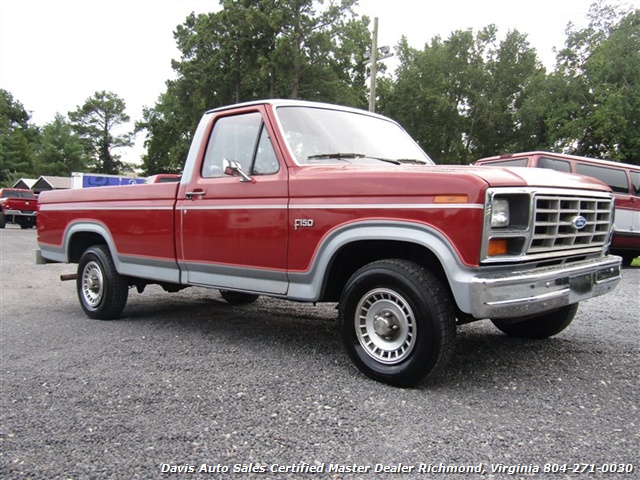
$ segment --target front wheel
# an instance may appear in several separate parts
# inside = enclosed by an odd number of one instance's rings
[[[562,307],[552,312],[529,318],[495,319],[490,320],[501,331],[507,335],[520,338],[535,339],[542,339],[550,337],[559,333],[569,326],[574,318],[578,308],[578,303]]]
[[[126,277],[119,274],[116,269],[108,247],[101,245],[96,245],[87,249],[83,254],[78,265],[77,279],[76,283],[78,296],[82,307],[87,316],[94,319],[107,320],[117,318],[125,308],[128,296],[128,285]]]
[[[453,352],[455,333],[455,318],[449,293],[435,276],[416,263],[405,260],[396,259],[376,261],[361,268],[349,279],[341,297],[339,311],[342,340],[347,353],[358,369],[371,378],[394,386],[409,387],[419,383],[435,373],[448,362]]]

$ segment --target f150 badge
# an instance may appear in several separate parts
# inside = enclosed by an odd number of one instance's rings
[[[298,230],[300,228],[309,228],[313,227],[314,223],[314,219],[294,219],[294,230]]]

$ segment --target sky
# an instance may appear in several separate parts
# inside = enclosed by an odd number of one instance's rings
[[[174,77],[170,60],[180,58],[172,33],[191,12],[206,13],[220,9],[218,0],[0,0],[0,88],[9,91],[31,115],[32,123],[41,126],[52,121],[57,112],[66,116],[98,91],[112,91],[125,100],[132,123],[141,118],[143,106],[152,107],[165,88],[165,81]],[[378,45],[395,46],[404,34],[410,45],[420,49],[436,35],[446,39],[452,31],[472,29],[476,31],[490,24],[496,24],[500,37],[512,29],[527,34],[529,42],[549,71],[553,68],[555,57],[554,49],[563,47],[567,25],[570,21],[578,27],[587,26],[586,15],[593,0],[360,0],[355,13],[379,19]],[[139,134],[134,148],[121,151],[124,160],[135,163],[143,151],[143,135]],[[618,3],[640,8],[640,0],[617,0]]]

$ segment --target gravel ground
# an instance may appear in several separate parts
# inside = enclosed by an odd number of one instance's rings
[[[172,295],[150,286],[142,295],[132,292],[122,319],[105,322],[86,319],[78,304],[74,282],[59,282],[60,274],[75,272],[75,265],[33,265],[37,232],[10,226],[1,231],[0,310],[1,363],[0,478],[73,479],[235,478],[392,479],[471,478],[640,479],[639,356],[640,268],[624,269],[624,279],[614,293],[584,302],[573,325],[556,337],[541,342],[507,338],[486,321],[459,328],[455,356],[445,373],[421,388],[401,390],[368,380],[352,366],[340,346],[334,305],[308,305],[263,298],[251,306],[229,307],[215,291],[193,288]],[[608,473],[612,463],[618,468],[633,464],[634,472]],[[470,473],[452,473],[452,466]]]

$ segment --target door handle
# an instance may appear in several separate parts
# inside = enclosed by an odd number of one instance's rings
[[[190,192],[186,192],[185,195],[186,199],[190,199],[192,200],[196,198],[197,197],[202,197],[205,195],[205,191],[201,189],[197,189],[195,190]]]

